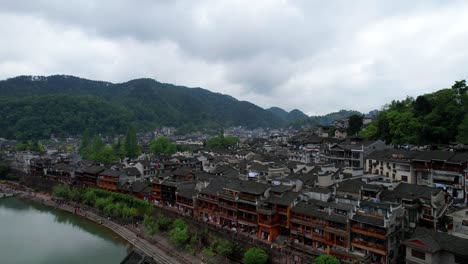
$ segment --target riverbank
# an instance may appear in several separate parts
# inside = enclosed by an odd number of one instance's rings
[[[180,264],[198,264],[201,262],[191,258],[191,259],[181,254],[164,240],[152,241],[153,242],[148,241],[144,235],[137,229],[127,226],[121,225],[109,219],[104,218],[89,210],[85,206],[78,204],[61,202],[48,194],[38,193],[26,187],[19,185],[12,185],[0,184],[0,192],[3,191],[16,194],[15,196],[58,209],[80,216],[103,226],[111,230],[116,234],[126,240],[136,248],[143,252],[147,255],[152,257],[157,263]]]

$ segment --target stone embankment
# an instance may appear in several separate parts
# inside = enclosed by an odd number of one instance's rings
[[[52,200],[52,197],[44,194],[36,193],[15,188],[11,188],[6,185],[0,185],[0,198],[2,194],[11,196],[14,194],[19,197],[69,212],[79,215],[103,226],[110,229],[138,249],[147,255],[152,257],[157,263],[166,264],[188,264],[199,263],[201,262],[194,259],[190,259],[177,253],[171,246],[159,241],[153,244],[140,236],[129,228],[102,217],[88,210],[83,210],[83,208],[72,204],[58,203]]]

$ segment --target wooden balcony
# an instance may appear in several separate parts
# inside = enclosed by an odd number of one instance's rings
[[[385,246],[383,245],[365,241],[358,240],[354,239],[351,245],[355,247],[370,251],[384,256],[387,256],[387,251]]]
[[[215,204],[218,204],[218,200],[214,198],[213,197],[200,195],[198,198],[198,200],[200,200]]]
[[[287,214],[288,208],[284,208],[279,206],[277,208],[277,212],[283,214]]]
[[[276,214],[276,210],[272,208],[263,207],[259,207],[257,210],[258,213],[266,215],[272,215]]]
[[[236,200],[236,196],[230,195],[232,194],[220,192],[218,195],[220,199],[225,199],[230,201],[234,201]]]
[[[226,208],[229,209],[238,211],[237,210],[237,206],[236,204],[232,204],[221,202],[217,205],[220,207]]]
[[[351,230],[352,232],[364,235],[369,236],[380,239],[385,240],[387,235],[385,230],[384,230],[373,228],[368,227],[368,228],[357,225],[353,225]]]
[[[236,220],[237,218],[237,216],[235,215],[231,215],[224,213],[221,212],[217,215],[220,217],[232,220]]]
[[[327,243],[327,237],[326,239],[325,235],[321,235],[314,232],[311,232],[311,236],[312,240],[318,241],[320,242]]]
[[[243,205],[239,205],[237,206],[238,210],[247,212],[251,213],[255,213],[256,215],[257,211],[257,208],[255,207],[247,206]]]
[[[347,230],[348,229],[334,226],[327,226],[325,229],[325,231],[332,233],[337,234],[341,236],[346,235],[347,237]]]
[[[258,222],[257,218],[251,218],[240,216],[238,216],[237,219],[239,221],[247,222],[253,224],[255,224],[255,226]]]
[[[330,239],[326,239],[325,243],[330,245],[333,246],[339,246],[345,248],[347,247],[347,243],[346,241],[342,241],[336,240],[337,241]]]
[[[277,222],[272,219],[264,219],[261,217],[259,217],[258,223],[262,225],[271,226],[275,225],[276,223]]]

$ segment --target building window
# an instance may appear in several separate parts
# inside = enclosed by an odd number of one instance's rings
[[[401,179],[402,177],[402,181],[407,182],[408,182],[408,176],[402,176]]]
[[[413,249],[411,249],[411,253],[412,257],[419,258],[417,259],[425,260],[425,256],[426,254],[424,252],[415,250]]]

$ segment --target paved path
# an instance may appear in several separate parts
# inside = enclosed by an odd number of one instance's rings
[[[157,263],[166,264],[185,264],[200,263],[200,260],[189,259],[179,254],[173,249],[161,243],[153,244],[146,240],[138,237],[133,231],[126,227],[101,217],[91,212],[82,210],[77,214],[79,215],[104,226],[110,229],[133,245],[135,247],[147,255],[152,257]],[[58,206],[56,202],[52,201],[50,196],[15,190],[14,192],[20,196],[37,202],[73,213],[75,213],[75,207],[66,204],[62,204]]]

